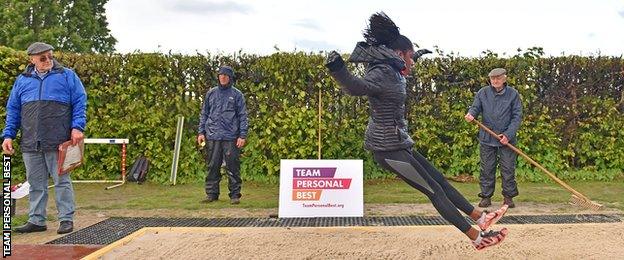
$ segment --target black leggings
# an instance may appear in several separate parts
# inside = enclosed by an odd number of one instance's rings
[[[457,209],[469,215],[475,208],[452,186],[449,183],[438,170],[417,151],[400,150],[386,152],[378,151],[374,152],[374,159],[386,169],[396,174],[411,186],[425,194],[442,217],[454,225],[461,231],[465,233],[471,228],[470,224],[460,213]]]

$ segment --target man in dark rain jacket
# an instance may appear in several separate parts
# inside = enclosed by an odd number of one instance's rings
[[[223,66],[219,69],[218,76],[219,84],[206,93],[201,111],[197,142],[201,146],[207,143],[205,156],[208,170],[205,185],[206,199],[202,201],[206,203],[218,200],[220,192],[219,185],[221,178],[220,169],[223,161],[225,160],[229,180],[228,184],[230,201],[231,205],[240,203],[242,181],[240,175],[240,149],[245,145],[248,129],[247,112],[243,94],[234,85],[234,70],[228,66]]]

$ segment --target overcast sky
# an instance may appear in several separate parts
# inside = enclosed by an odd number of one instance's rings
[[[229,53],[241,50],[248,53],[269,54],[275,52],[275,46],[283,51],[301,50],[305,51],[338,50],[344,53],[351,52],[356,42],[362,40],[361,32],[366,26],[368,17],[374,12],[385,11],[401,29],[401,32],[423,48],[437,46],[446,52],[453,52],[463,56],[476,56],[486,49],[499,53],[515,54],[517,48],[542,47],[548,55],[575,54],[587,55],[596,54],[621,56],[624,52],[624,0],[524,0],[520,1],[488,0],[461,1],[457,0],[402,1],[396,0],[357,1],[321,0],[310,1],[286,0],[258,0],[254,1],[232,0],[110,0],[106,5],[109,27],[113,35],[118,41],[116,48],[118,52],[174,52],[179,53],[212,52]]]

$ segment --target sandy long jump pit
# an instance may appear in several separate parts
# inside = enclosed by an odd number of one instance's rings
[[[349,227],[182,227],[174,228],[166,227],[144,228],[90,255],[86,259],[296,259],[488,259],[624,259],[624,222],[612,223],[572,224],[541,224],[505,225],[510,231],[508,237],[500,245],[477,252],[471,245],[466,237],[452,226]]]

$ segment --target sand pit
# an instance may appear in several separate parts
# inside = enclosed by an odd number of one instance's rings
[[[624,222],[604,224],[559,224],[537,225],[507,225],[511,233],[501,245],[481,251],[474,250],[465,237],[452,226],[369,227],[288,228],[146,228],[135,234],[113,244],[98,253],[104,253],[101,259],[308,259],[482,259],[486,258],[505,259],[614,259],[624,257]]]

